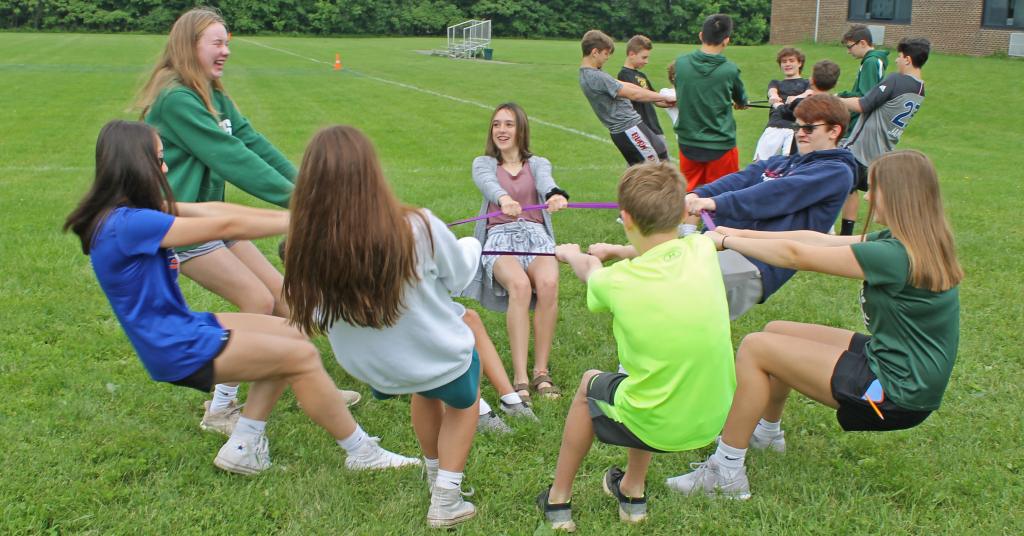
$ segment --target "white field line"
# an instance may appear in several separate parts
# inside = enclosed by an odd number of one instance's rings
[[[344,68],[343,70],[355,75],[371,79],[377,81],[402,87],[467,104],[473,105],[493,111],[494,107],[480,103],[463,99],[448,95],[397,82],[355,72]],[[602,142],[612,144],[611,140],[573,129],[541,120],[535,117],[531,117],[531,121],[540,124],[565,131],[583,136],[587,138]],[[272,50],[287,54],[311,61],[328,65],[332,65],[331,62],[319,60],[303,56],[284,50],[272,47],[253,41],[242,38],[237,38],[239,40]]]

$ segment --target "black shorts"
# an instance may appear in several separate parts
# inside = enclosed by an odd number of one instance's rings
[[[211,392],[214,387],[214,360],[221,355],[228,343],[230,338],[231,330],[225,330],[223,335],[221,344],[214,356],[193,373],[180,380],[167,382],[177,386],[188,387],[199,390],[205,393]]]
[[[668,452],[648,446],[622,423],[616,421],[605,415],[597,401],[601,401],[613,406],[615,392],[620,382],[629,376],[621,373],[603,372],[591,378],[587,388],[586,396],[595,434],[601,442],[608,444],[658,453]]]
[[[859,190],[859,191],[866,192],[868,191],[868,167],[857,161],[857,173],[852,187],[851,188],[850,193],[852,194]]]
[[[866,344],[872,337],[858,333],[853,336],[848,351],[843,352],[835,366],[831,380],[832,397],[840,404],[835,417],[844,431],[891,431],[911,428],[923,422],[932,412],[911,410],[900,407],[883,394],[881,402],[875,401],[875,405],[882,414],[882,419],[868,401],[864,398],[870,386],[877,378],[869,367],[864,350]]]
[[[629,166],[650,161],[669,161],[667,147],[662,137],[654,134],[645,124],[641,123],[623,132],[611,134],[611,139],[627,162]]]

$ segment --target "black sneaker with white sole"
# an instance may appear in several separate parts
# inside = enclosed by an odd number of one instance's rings
[[[631,523],[637,523],[646,519],[647,504],[646,497],[635,498],[624,495],[620,488],[625,472],[613,466],[606,474],[603,480],[603,488],[605,493],[617,499],[619,507],[619,517],[622,522]]]
[[[575,532],[577,527],[572,518],[571,503],[551,504],[548,500],[551,488],[550,486],[537,497],[536,502],[537,507],[544,515],[546,520],[552,524],[551,529],[558,530],[569,532]]]

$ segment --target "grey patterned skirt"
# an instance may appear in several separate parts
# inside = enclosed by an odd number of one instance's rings
[[[487,231],[487,237],[482,250],[489,251],[513,251],[526,252],[553,253],[555,245],[553,238],[547,234],[544,225],[519,219],[518,221],[495,226]],[[492,283],[492,287],[496,296],[507,296],[507,291],[493,277],[493,265],[500,256],[496,255],[484,255],[481,261],[485,275]],[[536,255],[514,255],[525,271],[536,257]]]

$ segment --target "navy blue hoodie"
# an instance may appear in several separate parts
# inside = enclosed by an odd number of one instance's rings
[[[826,233],[835,222],[849,193],[853,180],[856,162],[851,152],[844,148],[812,152],[805,155],[777,156],[749,165],[743,170],[720,178],[693,191],[700,197],[713,199],[716,204],[715,224],[733,228],[763,231],[782,231],[809,230]],[[756,259],[748,258],[761,271],[763,286],[762,303],[791,278],[796,271],[768,265]]]

